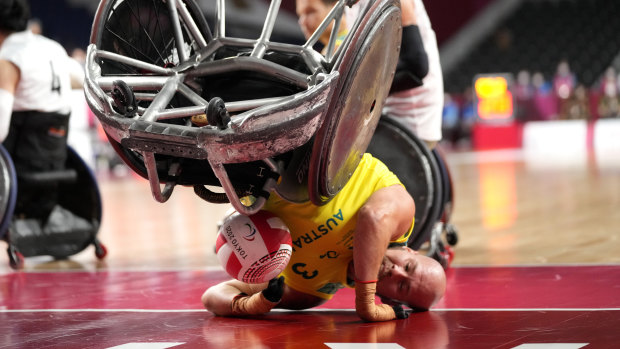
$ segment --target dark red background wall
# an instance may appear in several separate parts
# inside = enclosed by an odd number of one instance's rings
[[[457,32],[469,19],[495,0],[424,0],[424,4],[428,13],[433,27],[436,33],[439,45],[445,42],[449,37]]]

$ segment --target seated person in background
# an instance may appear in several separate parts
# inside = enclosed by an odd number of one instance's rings
[[[415,206],[412,198],[398,179],[384,164],[366,153],[353,175],[344,188],[325,205],[317,206],[309,202],[298,204],[285,201],[273,192],[263,209],[276,214],[288,227],[291,232],[294,250],[290,261],[280,277],[263,284],[247,284],[237,280],[226,281],[207,289],[202,297],[203,305],[210,311],[221,316],[238,316],[263,314],[275,307],[290,309],[306,309],[318,306],[331,299],[337,290],[344,287],[354,287],[356,296],[355,302],[357,314],[365,321],[385,321],[408,316],[401,306],[406,305],[416,310],[427,310],[441,298],[445,292],[446,282],[444,270],[438,262],[405,246],[413,228]],[[385,304],[375,304],[375,295],[379,295]]]
[[[401,0],[402,40],[400,55],[390,93],[384,105],[383,114],[397,116],[406,126],[432,149],[441,138],[441,127],[444,95],[443,86],[443,80],[436,37],[425,9],[422,0]],[[307,39],[315,31],[337,1],[338,0],[296,0],[296,10],[302,31]],[[342,19],[338,33],[337,44],[341,43],[347,32],[347,27],[354,23],[360,9],[367,5],[367,0],[362,0],[351,8],[346,8],[346,15]],[[333,27],[329,27],[319,40],[323,45],[327,45]]]
[[[422,0],[401,0],[401,17],[403,29],[401,50],[393,84],[389,95],[385,102],[382,114],[398,117],[400,121],[432,150],[441,139],[443,102],[444,94],[443,79],[436,37]],[[347,10],[347,23],[354,23],[348,18],[355,18],[359,10],[369,0],[360,0],[358,4]]]
[[[71,88],[71,60],[62,46],[56,42],[27,30],[30,15],[29,6],[26,0],[7,0],[0,3],[0,141],[12,157],[18,177],[25,173],[52,171],[64,169],[67,156],[67,140],[71,102],[70,98]],[[36,219],[41,225],[46,223],[52,212],[57,207],[58,191],[57,185],[32,185],[24,181],[19,181],[18,197],[15,212],[16,217]],[[66,217],[64,210],[62,216]]]

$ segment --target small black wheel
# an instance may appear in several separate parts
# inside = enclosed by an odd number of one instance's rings
[[[96,238],[94,243],[95,249],[95,253],[96,257],[100,260],[104,259],[107,255],[107,248],[98,240]]]
[[[447,270],[450,266],[454,258],[454,252],[450,246],[445,246],[442,241],[438,241],[437,248],[428,256],[434,259],[440,263],[444,270]]]
[[[451,224],[446,224],[445,230],[446,232],[446,240],[449,245],[454,246],[458,243],[458,232],[455,226]]]
[[[7,248],[7,253],[9,257],[9,263],[10,267],[16,270],[21,270],[24,266],[24,257],[13,245],[9,245],[8,250]]]
[[[117,80],[113,82],[114,87],[111,93],[111,95],[114,101],[114,106],[117,112],[127,117],[132,117],[136,115],[137,109],[137,104],[135,96],[132,89],[128,85],[128,84],[121,80]]]
[[[210,100],[206,110],[207,119],[210,125],[218,126],[221,129],[227,128],[226,127],[230,121],[230,117],[225,105],[225,103],[220,97],[215,97]]]

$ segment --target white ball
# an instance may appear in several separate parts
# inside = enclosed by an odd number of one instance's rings
[[[236,212],[224,219],[219,229],[216,244],[216,254],[222,266],[231,277],[247,283],[260,283],[267,282],[278,275],[288,265],[292,252],[292,241],[289,229],[279,217],[267,211],[260,211],[256,214],[249,216],[242,215]]]

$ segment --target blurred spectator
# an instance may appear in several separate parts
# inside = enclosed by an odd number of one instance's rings
[[[459,143],[469,142],[471,137],[473,127],[476,122],[477,118],[477,112],[475,109],[474,96],[474,92],[472,87],[468,87],[463,94],[463,100],[461,109],[460,128],[460,136]]]
[[[562,119],[590,119],[590,115],[589,100],[588,91],[583,84],[578,84],[575,89],[573,94],[569,98],[563,106],[567,109],[560,114]]]
[[[536,118],[536,114],[534,110],[533,100],[534,94],[534,88],[531,82],[531,76],[529,70],[522,70],[518,72],[515,88],[516,112],[516,120],[522,122],[533,120]]]
[[[601,97],[598,104],[598,113],[600,118],[615,118],[620,116],[620,108],[618,94],[618,82],[616,76],[614,67],[609,67],[606,72],[601,82],[600,91],[601,89]]]
[[[575,75],[571,72],[569,63],[565,60],[561,60],[558,64],[556,72],[553,79],[553,87],[556,97],[558,98],[560,117],[562,119],[568,118],[568,115],[564,115],[570,110],[568,105],[573,95],[577,82]]]
[[[545,80],[544,75],[540,72],[535,72],[532,76],[532,83],[534,87],[534,96],[533,98],[536,116],[534,120],[551,120],[556,118],[558,109],[557,100],[551,85],[548,81]]]
[[[80,48],[74,48],[71,52],[71,65],[72,77],[71,84],[73,89],[82,89],[85,76],[85,66],[86,54],[84,50]]]
[[[601,81],[600,87],[600,91],[602,95],[617,96],[619,87],[614,67],[608,67]]]
[[[86,54],[85,50],[79,47],[75,47],[71,52],[70,56],[83,66],[85,65],[86,58]]]
[[[459,106],[453,98],[448,93],[444,93],[444,104],[442,114],[442,132],[443,136],[442,138],[453,145],[456,144],[460,136],[460,119]]]
[[[496,32],[494,37],[496,46],[499,52],[506,52],[510,51],[512,47],[513,37],[512,33],[509,28],[503,27]]]
[[[33,34],[42,35],[43,30],[42,29],[42,25],[41,21],[37,18],[31,18],[28,22],[27,26],[28,28]]]

